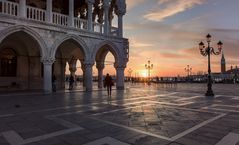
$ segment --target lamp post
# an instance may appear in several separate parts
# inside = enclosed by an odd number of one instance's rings
[[[187,67],[185,69],[186,73],[187,71],[187,76],[189,82],[190,73],[191,75],[192,67],[191,69],[189,65],[187,65]]]
[[[148,85],[150,85],[150,70],[154,69],[153,68],[153,64],[150,63],[150,60],[148,60],[148,64],[145,64],[145,67],[148,71]]]
[[[130,67],[128,70],[129,76],[129,81],[131,81],[131,75],[133,71]]]
[[[212,88],[211,70],[210,58],[212,54],[217,55],[221,54],[222,46],[223,44],[220,40],[217,44],[218,46],[218,50],[219,51],[215,52],[213,47],[210,46],[211,39],[211,35],[209,34],[205,37],[207,38],[207,42],[208,46],[206,48],[203,42],[201,41],[199,44],[199,48],[201,55],[206,57],[207,55],[208,57],[208,74],[207,87],[207,91],[205,95],[206,96],[208,96],[213,97],[214,95]]]

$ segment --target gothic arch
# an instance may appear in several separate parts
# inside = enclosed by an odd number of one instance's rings
[[[40,48],[40,52],[42,59],[45,55],[46,57],[47,51],[46,53],[47,49],[46,51],[47,46],[44,40],[43,39],[37,32],[30,28],[26,26],[20,25],[16,26],[13,26],[8,28],[1,31],[0,36],[0,43],[6,38],[12,34],[16,33],[17,32],[23,32],[27,34],[33,38],[38,44]]]
[[[94,50],[93,55],[94,60],[99,61],[103,61],[100,59],[104,59],[104,58],[107,54],[109,50],[113,55],[115,59],[115,63],[119,63],[120,62],[121,54],[117,46],[113,43],[109,41],[104,41],[99,44],[96,44],[96,46]]]
[[[76,35],[65,35],[65,36],[59,39],[53,44],[50,54],[51,58],[55,58],[55,57],[57,50],[61,44],[62,44],[68,40],[72,40],[76,42],[77,44],[81,46],[81,48],[80,48],[83,53],[84,56],[86,60],[90,57],[88,57],[89,53],[89,49],[84,40],[82,39]]]

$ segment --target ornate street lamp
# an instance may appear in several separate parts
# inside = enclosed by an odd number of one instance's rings
[[[192,67],[191,69],[189,65],[188,64],[186,69],[185,67],[185,71],[187,72],[188,81],[189,81],[190,73],[191,75]]]
[[[130,67],[128,70],[129,76],[129,80],[131,80],[131,75],[133,71]]]
[[[207,38],[207,42],[208,46],[206,48],[203,42],[200,42],[199,44],[199,48],[201,55],[206,56],[208,56],[208,76],[207,87],[207,91],[205,95],[205,96],[209,96],[213,97],[214,95],[212,88],[211,70],[210,58],[212,54],[217,55],[221,54],[222,48],[223,43],[220,40],[217,44],[218,46],[218,50],[219,51],[215,52],[213,47],[210,46],[211,39],[211,35],[209,34],[205,37]]]
[[[150,63],[150,60],[148,60],[148,64],[145,64],[145,67],[148,71],[148,85],[150,85],[150,70],[154,69],[153,68],[153,64]]]

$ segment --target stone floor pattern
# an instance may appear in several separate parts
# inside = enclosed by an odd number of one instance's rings
[[[52,95],[36,94],[0,94],[0,145],[239,145],[239,92],[236,96],[238,90],[234,90],[234,92],[226,94],[217,94],[214,99],[206,98],[203,92],[179,91],[173,91],[169,89],[158,89],[157,87],[137,86],[132,86],[123,91],[119,91],[113,90],[112,99],[108,98],[105,91],[93,91],[92,93],[80,92],[75,91],[67,93],[58,92]]]

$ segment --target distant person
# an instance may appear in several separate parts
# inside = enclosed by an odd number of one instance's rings
[[[52,77],[52,91],[55,92],[56,92],[56,76],[54,74]]]
[[[74,82],[74,78],[72,74],[69,79],[69,90],[72,90],[73,88]]]
[[[104,80],[104,87],[108,88],[107,89],[108,97],[111,97],[111,93],[112,87],[114,84],[112,77],[107,73],[107,74]]]

